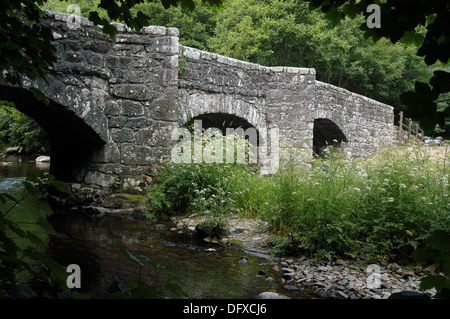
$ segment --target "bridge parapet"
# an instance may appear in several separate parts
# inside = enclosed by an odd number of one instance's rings
[[[332,121],[341,129],[347,140],[345,144],[345,153],[354,157],[372,155],[377,149],[389,147],[393,145],[392,134],[394,119],[393,107],[367,97],[351,92],[347,90],[324,82],[316,81],[315,88],[315,94],[316,102],[314,119],[327,119]]]

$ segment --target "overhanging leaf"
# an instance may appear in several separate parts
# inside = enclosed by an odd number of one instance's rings
[[[419,120],[420,126],[424,131],[424,132],[428,133],[434,130],[436,126],[437,123],[427,116],[425,117],[424,117]]]
[[[52,183],[52,185],[59,191],[68,194],[72,194],[72,193],[66,184],[60,181],[56,180],[55,179]]]
[[[442,288],[449,288],[449,280],[442,276],[437,275],[435,276],[429,276],[422,278],[420,285],[420,288],[424,290],[435,288],[439,291]]]
[[[30,90],[31,90],[38,101],[42,101],[44,104],[48,106],[50,103],[46,96],[39,90],[34,88],[30,88]]]
[[[29,194],[30,194],[37,197],[42,195],[41,191],[34,186],[34,185],[27,181],[23,181],[22,183],[25,187],[25,188]]]
[[[9,200],[13,202],[17,202],[20,201],[13,196],[9,194],[5,193],[0,193],[0,202],[5,203],[7,199],[8,200]]]
[[[36,223],[48,234],[56,235],[57,234],[56,232],[51,225],[45,218],[41,217],[39,217]]]
[[[133,255],[128,251],[125,249],[121,249],[120,252],[120,254],[127,258],[129,260],[138,265],[142,267],[144,266],[144,264],[140,262],[140,260]]]
[[[406,31],[401,39],[401,42],[405,44],[411,44],[417,47],[419,47],[423,44],[424,40],[424,36],[418,33],[414,30],[409,30],[407,31]]]
[[[416,263],[421,264],[433,264],[435,260],[439,257],[439,251],[435,250],[436,249],[424,248],[420,248],[422,249],[417,249],[413,252],[411,256],[415,261]]]
[[[117,29],[114,25],[108,24],[103,27],[103,32],[107,34],[112,38],[114,38],[115,37],[117,33]]]

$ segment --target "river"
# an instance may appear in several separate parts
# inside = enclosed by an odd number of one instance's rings
[[[114,281],[114,275],[122,279],[139,277],[139,267],[128,260],[119,253],[124,248],[144,262],[143,255],[160,263],[175,268],[171,273],[184,282],[182,289],[192,299],[247,299],[256,298],[261,292],[268,291],[276,292],[294,298],[310,298],[305,291],[287,291],[281,283],[281,275],[273,271],[273,264],[268,260],[255,257],[240,251],[205,242],[200,242],[191,236],[170,231],[173,226],[170,220],[161,220],[153,223],[146,219],[128,216],[96,215],[72,209],[56,210],[49,220],[59,235],[48,237],[48,253],[62,265],[77,264],[81,270],[81,287],[78,292],[87,294],[93,299],[110,298],[114,297],[107,290]],[[22,157],[10,157],[0,158],[0,192],[18,192],[21,186],[21,182],[27,171],[36,172],[48,170],[48,165],[34,163],[33,159]],[[166,275],[166,271],[147,266],[141,272],[142,280],[163,290]],[[23,201],[16,209],[22,216],[31,216],[34,211],[31,202]],[[276,278],[276,283],[269,283],[264,280],[268,277]],[[239,263],[244,254],[247,258],[247,263]],[[166,296],[176,297],[165,291]]]

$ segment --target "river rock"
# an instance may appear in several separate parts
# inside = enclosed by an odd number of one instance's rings
[[[272,284],[276,282],[276,280],[274,278],[270,277],[266,278],[264,281],[267,283]]]
[[[264,293],[260,293],[257,297],[257,299],[290,299],[290,298],[284,295],[278,293],[272,292],[262,292]]]
[[[327,298],[329,297],[325,290],[326,289],[321,288],[317,290],[316,289],[315,294],[320,298]]]
[[[392,263],[388,265],[387,268],[394,272],[401,267],[396,263]]]
[[[7,148],[5,152],[7,156],[8,155],[19,155],[23,153],[24,151],[23,147],[19,146],[15,147],[11,147]]]
[[[287,267],[283,267],[282,269],[283,277],[285,280],[289,280],[294,278],[296,274],[294,269],[288,268]]]
[[[50,162],[50,156],[38,156],[35,160],[35,162],[42,163],[46,162]]]
[[[436,272],[436,267],[433,265],[431,265],[427,267],[423,270],[428,273],[433,274]]]
[[[338,285],[343,286],[344,286],[349,282],[348,279],[344,278],[344,279],[338,282],[337,281]]]
[[[296,286],[300,288],[310,289],[320,298],[357,299],[387,299],[395,292],[408,290],[419,293],[424,293],[432,298],[436,292],[432,290],[421,291],[417,274],[425,274],[437,269],[431,267],[427,272],[422,268],[414,267],[414,270],[409,270],[411,266],[403,266],[393,263],[386,266],[380,266],[374,274],[366,272],[368,263],[357,261],[337,260],[333,262],[323,263],[311,262],[313,261],[303,258],[292,263],[291,260],[280,262],[283,279],[286,285]],[[377,286],[368,286],[369,275],[373,275],[378,279]],[[296,276],[293,277],[289,276],[294,269]]]
[[[341,297],[345,299],[347,299],[350,297],[348,295],[341,291],[337,291],[337,294]]]
[[[293,285],[284,285],[283,288],[290,291],[294,291],[299,289],[299,288]]]

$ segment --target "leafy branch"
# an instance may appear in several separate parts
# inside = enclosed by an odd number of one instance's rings
[[[450,91],[450,72],[446,70],[450,57],[450,3],[446,1],[438,1],[416,0],[411,3],[394,0],[379,1],[369,0],[354,1],[332,0],[305,0],[310,3],[310,8],[319,8],[324,12],[327,19],[335,26],[341,22],[345,17],[355,18],[358,14],[365,13],[368,6],[375,3],[379,6],[381,15],[381,28],[369,28],[365,21],[359,26],[366,37],[377,41],[382,38],[388,39],[393,43],[399,42],[417,47],[416,55],[423,58],[427,66],[431,67],[437,63],[441,63],[441,70],[434,72],[434,76],[427,83],[416,81],[415,90],[401,94],[401,102],[408,107],[405,115],[419,122],[424,131],[429,132],[435,129],[436,124],[445,125],[445,119],[450,117],[450,105],[444,110],[438,110],[436,102],[439,96]]]
[[[67,274],[61,265],[45,254],[46,241],[41,236],[56,233],[46,218],[53,213],[47,202],[41,199],[43,194],[41,189],[48,186],[55,187],[59,192],[70,193],[67,187],[62,182],[55,180],[54,176],[41,173],[38,177],[29,173],[22,183],[23,187],[22,195],[18,198],[8,193],[0,193],[0,298],[26,298],[49,297],[53,298],[80,297],[86,297],[78,293],[72,293],[67,289],[66,282]],[[35,222],[21,222],[15,221],[10,214],[25,200],[36,198],[35,207],[44,216],[37,216]],[[45,286],[38,291],[32,288],[30,280],[23,280],[24,276],[19,274],[30,275]],[[36,226],[36,230],[28,230],[21,225],[31,223]],[[3,207],[8,207],[4,212]]]
[[[132,278],[126,278],[126,283],[131,284],[132,290],[128,289],[127,286],[118,276],[114,275],[115,281],[110,287],[109,291],[117,298],[126,299],[146,299],[163,298],[168,299],[169,297],[163,292],[151,285],[142,281],[142,271],[144,268],[145,264],[139,259],[133,255],[126,249],[121,249],[120,254],[139,267],[139,274],[138,279]],[[177,297],[188,296],[182,289],[181,287],[184,283],[174,275],[172,273],[168,272],[166,276],[165,287],[166,290],[172,293]],[[176,267],[168,266],[162,264],[156,260],[147,257],[143,255],[139,256],[144,259],[146,263],[154,269],[169,270],[176,270]]]

